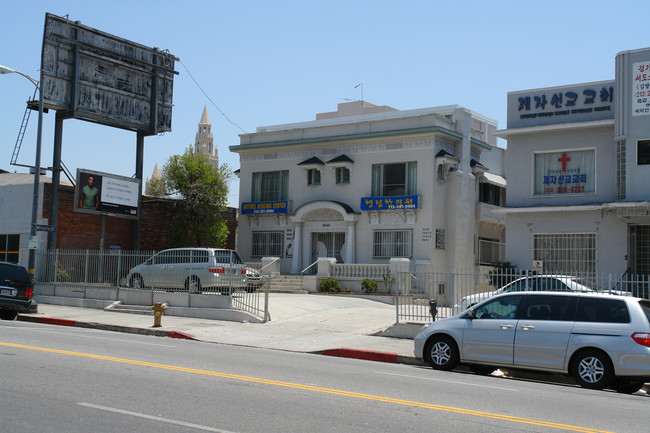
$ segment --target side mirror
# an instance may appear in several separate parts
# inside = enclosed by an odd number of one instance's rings
[[[471,319],[475,319],[477,318],[475,314],[475,309],[476,308],[472,307],[468,309],[465,315],[466,318]]]

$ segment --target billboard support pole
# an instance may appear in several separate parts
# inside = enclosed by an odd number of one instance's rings
[[[144,140],[145,134],[143,131],[137,130],[136,149],[136,158],[135,177],[140,180],[139,184],[138,201],[138,209],[142,209],[142,189],[143,171],[144,149]],[[140,247],[141,216],[141,212],[138,212],[138,217],[134,226],[134,249],[139,251]]]
[[[57,112],[55,124],[52,173],[51,192],[50,215],[49,224],[57,228],[58,220],[59,198],[60,175],[61,169],[62,136],[63,134],[63,123],[64,117],[61,112]],[[57,231],[48,232],[48,249],[53,250],[57,249]]]

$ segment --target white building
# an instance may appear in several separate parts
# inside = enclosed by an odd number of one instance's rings
[[[230,150],[240,155],[240,217],[238,229],[238,249],[244,258],[255,260],[270,256],[281,257],[281,273],[299,273],[321,257],[334,257],[340,263],[387,264],[390,258],[401,257],[410,259],[412,263],[472,268],[480,262],[479,245],[487,245],[482,254],[494,253],[492,259],[498,259],[498,246],[505,238],[504,217],[493,211],[505,201],[505,181],[502,176],[504,149],[496,147],[496,121],[456,105],[403,111],[362,101],[340,104],[336,112],[318,114],[315,121],[259,127],[255,133],[240,135],[240,145],[231,146]]]
[[[534,266],[546,273],[559,272],[628,275],[650,275],[650,120],[650,49],[620,52],[616,57],[616,75],[614,80],[512,92],[508,94],[508,127],[496,134],[508,140],[506,163],[508,194],[506,214],[506,259],[519,267],[528,269]]]

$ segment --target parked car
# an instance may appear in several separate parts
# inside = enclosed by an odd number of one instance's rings
[[[454,307],[456,312],[462,311],[486,299],[499,294],[517,291],[549,291],[596,292],[595,288],[586,280],[569,276],[557,275],[534,275],[522,277],[516,280],[495,291],[478,293],[470,295],[460,298]]]
[[[253,292],[262,285],[262,276],[258,271],[245,265],[243,261],[236,251],[227,249],[207,248],[176,248],[162,251],[153,256],[143,263],[131,269],[126,277],[129,286],[136,289],[148,287],[171,289],[183,289],[193,293],[198,293],[204,290],[218,289],[225,294],[232,290],[243,289],[249,292]]]
[[[12,263],[4,262],[0,262],[0,318],[4,320],[14,320],[19,312],[28,312],[32,306],[33,286],[27,270],[22,266]]]
[[[516,292],[494,296],[455,316],[425,325],[414,341],[414,354],[438,370],[451,370],[460,364],[465,364],[478,374],[489,374],[497,368],[533,370],[571,375],[579,385],[592,389],[602,389],[609,386],[621,393],[634,393],[650,380],[650,300],[596,293]]]

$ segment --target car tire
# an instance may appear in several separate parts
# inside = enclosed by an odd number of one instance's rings
[[[201,292],[201,286],[200,279],[196,276],[191,276],[186,279],[185,284],[185,289],[191,293],[195,294]]]
[[[426,344],[424,354],[424,360],[434,369],[444,371],[449,371],[455,368],[459,362],[459,350],[454,340],[448,336],[440,335],[436,335],[429,339]]]
[[[141,275],[137,274],[135,274],[130,278],[129,282],[129,286],[132,288],[137,289],[143,289],[144,287],[144,281]]]
[[[253,293],[257,291],[257,287],[251,286],[247,287],[246,287],[245,291],[248,293]]]
[[[14,320],[17,316],[18,312],[14,310],[0,310],[0,319],[5,320]]]
[[[469,365],[470,370],[476,374],[479,375],[489,375],[493,373],[496,369],[496,368],[492,366],[480,365]]]
[[[638,381],[616,378],[611,385],[611,386],[616,392],[626,394],[633,394],[640,390],[646,384],[642,381]]]
[[[613,376],[613,368],[607,355],[603,352],[596,350],[585,350],[576,355],[572,364],[571,374],[579,385],[585,388],[597,390],[601,390],[608,386],[612,380]]]

